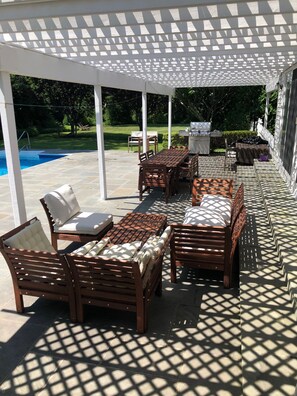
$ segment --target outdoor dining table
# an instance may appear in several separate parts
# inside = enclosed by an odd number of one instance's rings
[[[168,192],[170,189],[169,185],[172,185],[172,192],[177,192],[177,186],[179,178],[179,166],[186,160],[189,155],[189,150],[187,149],[182,150],[176,149],[164,149],[153,156],[143,161],[139,164],[143,171],[139,174],[146,172],[145,171],[146,166],[153,166],[151,165],[160,166],[166,166],[167,172],[172,172],[172,178],[166,178],[166,185],[165,192],[168,187]],[[142,187],[142,183],[140,183],[140,190]],[[173,185],[171,184],[173,180]]]
[[[171,169],[178,169],[179,165],[183,163],[189,155],[189,150],[187,149],[182,150],[174,149],[163,149],[155,155],[146,160],[145,159],[142,163],[141,161],[141,166],[143,166],[147,164],[164,165],[168,168]]]

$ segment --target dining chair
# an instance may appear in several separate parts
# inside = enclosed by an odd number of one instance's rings
[[[192,156],[188,162],[183,162],[179,168],[179,178],[182,179],[186,178],[185,179],[189,180],[189,185],[190,191],[191,191],[194,178],[199,176],[199,154],[194,154],[196,155]]]
[[[148,158],[147,153],[139,153],[139,158],[140,162],[142,162]]]
[[[165,200],[167,204],[168,202],[169,196],[172,195],[174,187],[174,171],[170,169],[169,171],[165,165],[145,164],[143,166],[143,172],[140,189],[139,190],[139,198],[141,202],[142,200],[143,192],[148,191],[152,188],[158,187],[163,189],[165,194]]]
[[[153,150],[151,150],[147,151],[146,155],[147,153],[147,158],[150,158],[154,156],[155,154]]]

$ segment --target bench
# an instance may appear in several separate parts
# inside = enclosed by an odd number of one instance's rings
[[[143,132],[141,131],[132,131],[130,136],[128,136],[128,152],[130,151],[130,147],[133,146],[138,146],[138,150],[140,154],[141,149],[142,144],[143,146]],[[153,144],[154,148],[155,154],[158,150],[158,132],[156,131],[147,131],[147,147],[149,150],[149,146]]]
[[[173,230],[173,234],[171,240],[171,281],[176,283],[176,270],[178,266],[183,266],[202,269],[215,270],[223,272],[223,283],[225,288],[231,287],[232,282],[233,264],[233,260],[238,240],[242,232],[246,222],[246,210],[244,204],[244,189],[243,184],[239,187],[231,206],[231,219],[229,224],[219,225],[187,224],[170,224]],[[193,196],[195,197],[207,194],[219,194],[221,188],[222,195],[231,198],[230,193],[233,183],[229,180],[219,179],[194,179],[193,186]],[[206,184],[202,184],[204,180]]]

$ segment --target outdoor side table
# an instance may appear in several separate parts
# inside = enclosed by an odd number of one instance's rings
[[[151,236],[156,235],[160,235],[165,228],[167,224],[167,216],[158,214],[147,214],[135,212],[127,214],[121,219],[119,223],[114,226],[105,236],[110,238],[111,243],[116,244],[128,243],[136,240],[140,240],[144,242]]]

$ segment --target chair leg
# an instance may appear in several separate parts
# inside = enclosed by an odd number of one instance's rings
[[[80,303],[78,303],[76,309],[76,320],[77,322],[82,323],[84,322],[84,312],[83,308],[84,309],[82,304]]]
[[[156,289],[155,294],[160,297],[162,296],[162,280],[161,278],[158,284]]]
[[[147,312],[147,308],[145,300],[144,302],[142,304],[141,308],[138,307],[136,313],[136,329],[137,333],[142,334],[146,331],[147,319],[146,320]],[[145,299],[145,297],[143,298]]]
[[[172,244],[171,245],[170,259],[171,263],[171,281],[172,283],[176,283],[176,263],[175,254],[173,250],[174,248]]]
[[[76,305],[75,300],[71,301],[69,301],[70,318],[71,321],[73,322],[77,322],[77,318]]]
[[[56,235],[52,233],[51,235],[51,239],[52,245],[57,252],[58,250],[58,239]]]
[[[24,311],[24,306],[23,297],[20,293],[19,291],[15,291],[15,297],[16,311],[19,313],[23,313]]]
[[[229,274],[225,274],[224,272],[224,278],[223,282],[224,288],[229,289],[231,287],[230,276]]]

